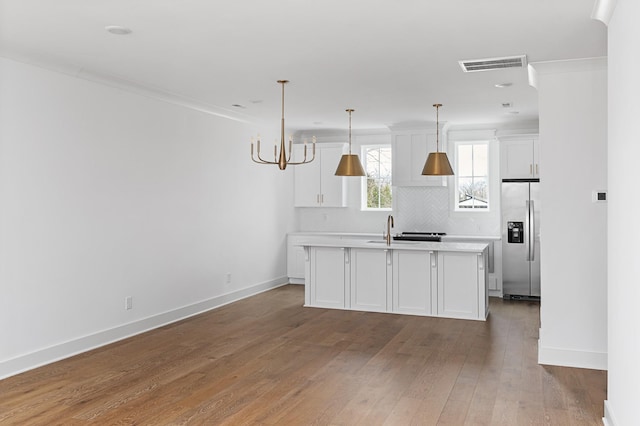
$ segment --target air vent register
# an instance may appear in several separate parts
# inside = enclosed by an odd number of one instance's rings
[[[519,56],[497,58],[493,58],[470,60],[464,60],[458,62],[464,72],[473,72],[495,70],[510,68],[521,68],[527,65],[526,55],[521,55]]]

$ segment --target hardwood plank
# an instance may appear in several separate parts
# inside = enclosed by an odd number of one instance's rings
[[[606,372],[537,365],[537,335],[539,327],[539,306],[534,303],[491,299],[491,314],[486,322],[334,310],[303,307],[304,287],[291,284],[93,351],[0,381],[0,424],[39,425],[121,424],[164,425],[214,424],[243,425],[437,425],[506,425],[533,424],[600,425],[606,392]]]

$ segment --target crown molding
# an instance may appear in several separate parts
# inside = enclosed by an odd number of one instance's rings
[[[531,86],[538,89],[538,75],[553,74],[587,71],[603,70],[607,70],[607,57],[597,57],[595,58],[588,58],[554,61],[538,62],[530,63],[528,66],[528,79]]]
[[[255,123],[257,120],[251,116],[214,105],[206,103],[187,97],[166,91],[150,85],[133,81],[116,75],[96,72],[88,69],[60,62],[52,58],[41,59],[26,55],[16,54],[12,52],[2,51],[0,57],[20,63],[44,69],[49,71],[67,75],[75,78],[129,92],[144,97],[153,99],[227,119],[244,123]]]
[[[591,14],[591,19],[598,20],[602,22],[608,26],[617,4],[617,0],[596,0]]]

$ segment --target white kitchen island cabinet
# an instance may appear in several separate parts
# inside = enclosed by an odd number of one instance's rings
[[[305,303],[310,306],[329,308],[344,308],[348,305],[347,301],[346,286],[346,277],[349,252],[343,248],[329,247],[305,247],[306,263],[306,269],[305,273],[308,286],[305,290]]]
[[[437,265],[438,309],[439,315],[451,318],[474,319],[481,317],[486,317],[488,305],[488,292],[480,290],[486,287],[486,278],[487,264],[486,257],[480,254],[453,252],[439,252]]]
[[[391,252],[388,250],[353,248],[349,250],[351,263],[350,268],[351,273],[350,288],[350,295],[351,309],[378,312],[388,312],[388,302],[391,298],[388,294],[388,278],[391,273]]]
[[[321,240],[305,243],[305,306],[331,308],[480,320],[485,320],[488,314],[487,263],[488,253],[487,244],[469,243],[395,242],[388,246],[381,241],[343,240]]]
[[[432,305],[437,299],[437,287],[433,284],[437,278],[437,257],[435,252],[430,251],[393,250],[392,312],[397,313],[417,315],[432,315],[433,312],[437,312],[437,306]]]

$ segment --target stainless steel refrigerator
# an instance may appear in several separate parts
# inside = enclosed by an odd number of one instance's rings
[[[540,217],[539,180],[505,179],[502,183],[502,250],[503,272],[503,292],[504,298],[516,299],[539,300],[541,291],[540,280]]]

